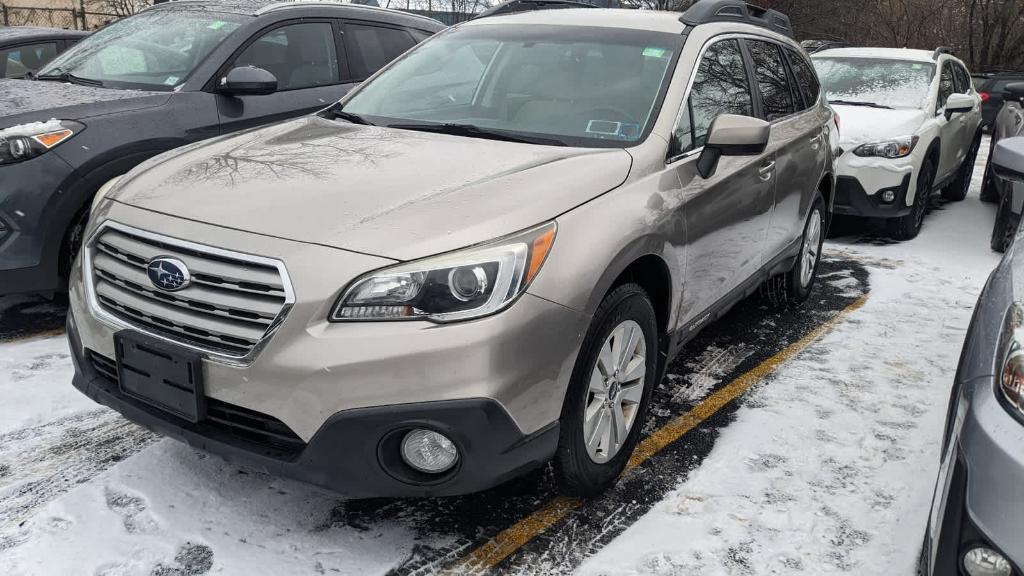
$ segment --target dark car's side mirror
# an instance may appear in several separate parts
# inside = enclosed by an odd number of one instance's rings
[[[976,101],[971,95],[955,93],[948,97],[945,107],[945,116],[948,121],[953,114],[969,112],[975,107]]]
[[[266,95],[276,92],[278,87],[278,80],[272,73],[264,69],[253,66],[247,66],[233,68],[220,80],[219,91],[223,93],[234,95]]]
[[[1024,183],[1024,137],[1014,137],[1000,140],[994,148],[992,160],[992,167],[996,176],[1004,180],[1019,183]]]
[[[697,162],[697,170],[703,178],[707,179],[715,174],[721,156],[748,156],[762,154],[766,149],[770,135],[770,124],[763,120],[747,116],[724,114],[715,118],[710,125],[703,150]]]
[[[1009,99],[1022,103],[1024,103],[1024,82],[1017,82],[1006,85],[1004,89]]]

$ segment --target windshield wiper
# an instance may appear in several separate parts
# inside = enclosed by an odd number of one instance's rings
[[[35,76],[35,80],[44,80],[57,81],[76,84],[86,86],[103,87],[103,83],[98,80],[80,77],[74,75],[68,72],[59,72],[61,73]]]
[[[428,132],[512,142],[556,146],[567,146],[567,142],[554,138],[521,135],[497,129],[485,128],[471,124],[450,123],[436,124],[388,124],[388,128]]]
[[[344,111],[340,103],[336,103],[326,110],[336,119],[341,119],[356,124],[373,126],[374,124],[357,114]]]
[[[871,102],[861,101],[833,100],[829,100],[829,104],[835,104],[855,106],[860,106],[884,109],[894,109],[893,107]]]

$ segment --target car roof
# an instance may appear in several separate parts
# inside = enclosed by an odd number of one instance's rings
[[[278,0],[176,0],[152,6],[149,10],[211,11],[248,16],[259,16],[280,11],[308,9],[315,10],[334,10],[339,12],[339,16],[353,17],[354,15],[375,13],[385,17],[389,20],[397,19],[408,22],[411,27],[414,21],[418,27],[434,31],[445,28],[444,24],[431,18],[401,11],[336,0],[300,0],[285,2]]]
[[[67,30],[55,28],[32,27],[22,26],[0,26],[0,42],[6,43],[12,41],[30,40],[36,38],[78,38],[86,36],[90,32],[74,30]]]
[[[914,62],[931,63],[935,62],[933,51],[917,49],[868,47],[849,47],[845,48],[835,48],[823,50],[813,54],[813,58],[828,57],[871,58],[901,60]]]
[[[518,12],[498,15],[472,20],[459,26],[477,26],[497,24],[515,24],[532,25],[543,24],[571,26],[611,27],[659,32],[680,33],[687,27],[680,20],[680,13],[650,10],[612,9],[578,8],[564,8],[553,10],[542,10]]]

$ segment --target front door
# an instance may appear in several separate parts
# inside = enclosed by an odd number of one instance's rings
[[[221,74],[236,67],[255,66],[271,72],[278,79],[278,91],[268,95],[245,95],[237,96],[219,93],[216,97],[222,132],[227,133],[303,115],[322,109],[338,100],[356,84],[350,78],[343,50],[335,39],[338,35],[337,23],[331,21],[306,21],[286,23],[260,34]]]

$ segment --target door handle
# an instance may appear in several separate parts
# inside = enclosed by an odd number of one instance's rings
[[[776,166],[776,162],[774,160],[762,164],[758,170],[760,177],[763,181],[767,181],[771,178]]]
[[[819,148],[823,138],[822,134],[818,134],[810,139],[811,148],[815,150]]]

